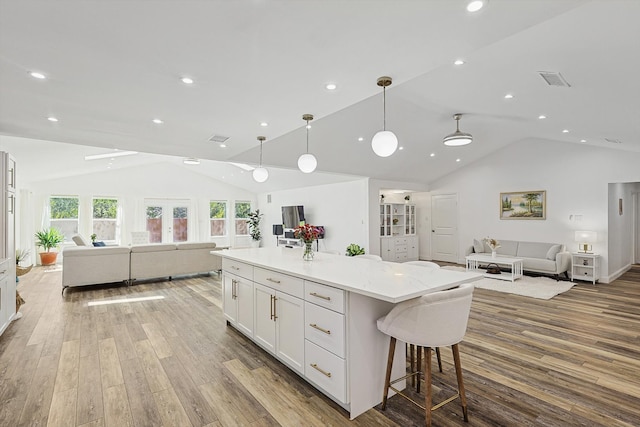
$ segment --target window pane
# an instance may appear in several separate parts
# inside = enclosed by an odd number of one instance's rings
[[[248,224],[246,220],[242,219],[243,220],[236,220],[236,235],[247,235],[249,234],[248,229]]]
[[[116,241],[116,225],[118,201],[117,199],[104,198],[93,198],[93,232],[96,236],[96,241]]]
[[[149,243],[162,243],[162,207],[156,206],[149,206],[146,210],[146,228],[149,233]]]
[[[226,211],[227,203],[224,201],[210,201],[210,236],[226,236]]]
[[[71,241],[73,235],[78,234],[78,213],[79,199],[76,197],[50,197],[50,226],[58,229],[65,236],[65,242]]]
[[[185,207],[173,207],[173,242],[182,242],[187,241],[188,229],[188,209]]]
[[[210,236],[225,236],[226,234],[226,220],[222,219],[223,220],[217,219],[211,219],[210,222],[211,233]]]
[[[236,217],[235,225],[236,235],[248,235],[249,233],[247,221],[251,208],[250,202],[235,202],[235,219]]]
[[[211,201],[210,204],[210,218],[214,218],[219,219],[226,218],[226,202],[215,201]]]

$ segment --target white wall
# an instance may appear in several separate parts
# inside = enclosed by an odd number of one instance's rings
[[[326,238],[319,241],[319,250],[337,250],[344,253],[347,246],[351,243],[360,244],[369,254],[369,243],[368,236],[369,228],[368,205],[369,201],[367,195],[368,179],[361,179],[355,181],[279,191],[269,193],[271,197],[271,203],[267,203],[267,193],[260,194],[258,198],[258,207],[264,215],[261,225],[263,240],[260,246],[271,247],[276,247],[276,238],[272,233],[272,224],[282,224],[281,206],[303,205],[307,224],[326,226]]]
[[[122,227],[122,244],[129,244],[130,232],[144,229],[144,210],[143,203],[145,198],[164,199],[180,199],[189,201],[193,216],[189,239],[193,241],[213,241],[222,246],[230,246],[244,245],[245,242],[238,242],[234,235],[233,218],[233,204],[235,200],[249,201],[256,207],[256,195],[245,190],[217,181],[193,171],[188,168],[168,163],[159,163],[130,168],[116,169],[89,174],[46,181],[35,181],[21,191],[20,219],[22,218],[18,239],[22,241],[18,247],[31,247],[34,254],[33,234],[42,227],[42,209],[50,195],[71,195],[80,197],[81,205],[90,206],[90,201],[93,196],[118,197],[124,208],[124,215]],[[230,235],[224,238],[210,238],[209,217],[209,200],[228,200],[229,230]],[[90,215],[81,222],[79,231],[87,237],[91,234]]]
[[[625,263],[625,257],[615,250],[609,254],[609,183],[640,181],[640,153],[607,149],[585,145],[538,140],[528,140],[513,144],[431,184],[431,194],[457,193],[459,202],[459,251],[461,264],[465,248],[471,245],[473,238],[490,236],[499,239],[552,242],[564,243],[571,252],[577,250],[577,244],[574,240],[574,231],[584,229],[598,232],[598,243],[593,245],[595,251],[603,255],[602,271],[605,281]],[[546,190],[547,220],[499,220],[499,195],[501,191]]]

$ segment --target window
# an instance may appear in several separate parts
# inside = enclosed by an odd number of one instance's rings
[[[249,218],[249,214],[251,210],[251,206],[250,202],[235,202],[235,227],[236,235],[249,235],[248,225],[247,221]]]
[[[118,200],[111,198],[93,198],[93,222],[92,231],[96,236],[96,241],[116,241],[116,228],[118,204]]]
[[[50,199],[50,226],[58,229],[65,236],[65,242],[71,241],[73,236],[78,233],[78,219],[79,197],[72,197],[52,196]]]
[[[226,224],[227,212],[226,214],[227,203],[224,201],[210,201],[210,236],[214,237],[226,235]]]

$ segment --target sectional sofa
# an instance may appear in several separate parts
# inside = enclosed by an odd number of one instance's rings
[[[224,248],[217,248],[215,243],[211,242],[197,243],[151,244],[128,246],[106,246],[102,247],[82,246],[68,247],[63,250],[62,262],[63,266],[62,283],[63,292],[68,287],[82,286],[95,284],[119,282],[123,281],[129,283],[138,280],[157,278],[172,277],[189,274],[202,273],[221,270],[221,257],[210,253]]]
[[[560,274],[564,274],[568,279],[568,272],[571,267],[571,254],[565,248],[563,244],[556,243],[530,242],[507,240],[499,240],[500,246],[496,251],[498,255],[503,256],[519,258],[523,260],[523,270],[525,271],[553,275],[557,280]],[[491,254],[491,248],[482,240],[474,239],[473,245],[467,249],[466,254],[477,253],[484,253]]]

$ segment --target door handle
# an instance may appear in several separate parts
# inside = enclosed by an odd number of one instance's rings
[[[277,299],[275,295],[273,297],[273,317],[274,323],[278,317],[277,314],[277,307],[276,303]]]

